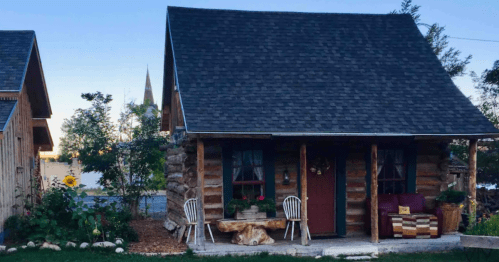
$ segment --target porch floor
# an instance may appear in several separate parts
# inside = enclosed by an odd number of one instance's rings
[[[361,254],[374,255],[386,253],[406,253],[429,252],[439,252],[462,248],[460,244],[460,234],[454,234],[450,235],[444,235],[440,238],[434,239],[381,239],[379,244],[370,243],[370,236],[344,238],[322,239],[309,241],[309,246],[302,246],[300,237],[292,241],[288,240],[276,239],[276,243],[269,245],[247,246],[228,243],[212,243],[210,239],[205,242],[205,250],[200,250],[192,242],[188,245],[199,255],[248,255],[266,252],[270,254],[279,255],[306,256],[327,256],[350,255],[359,255]]]

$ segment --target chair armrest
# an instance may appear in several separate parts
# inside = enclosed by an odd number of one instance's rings
[[[443,213],[441,209],[442,208],[437,207],[427,212],[437,217],[438,221],[438,236],[441,236],[443,232]]]

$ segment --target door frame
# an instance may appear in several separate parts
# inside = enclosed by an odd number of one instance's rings
[[[334,232],[324,233],[311,233],[312,236],[338,236],[338,230],[337,217],[338,209],[337,200],[338,196],[337,192],[338,188],[337,181],[338,183],[337,176],[337,157],[338,151],[333,148],[332,150],[324,150],[327,152],[332,152],[328,156],[328,161],[332,160],[333,164],[332,177],[333,175],[333,199],[332,197],[333,205],[333,224]],[[309,167],[309,160],[307,157],[307,179],[308,181]],[[300,198],[301,200],[301,185],[299,185]],[[316,151],[321,151],[321,149],[316,148]],[[307,213],[308,220],[310,221],[309,215]],[[313,150],[315,148],[309,147]],[[307,201],[307,206],[308,204],[308,198]],[[308,213],[308,208],[307,211]]]

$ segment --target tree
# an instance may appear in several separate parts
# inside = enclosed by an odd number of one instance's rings
[[[403,0],[400,10],[395,10],[389,13],[394,14],[410,14],[417,25],[425,27],[427,30],[424,36],[427,41],[430,45],[433,51],[440,61],[442,65],[451,78],[464,75],[466,71],[466,67],[470,62],[472,56],[468,55],[465,59],[460,58],[461,52],[450,46],[448,40],[449,36],[444,33],[445,27],[438,24],[439,23],[428,24],[420,22],[419,5],[413,5],[411,0]]]
[[[98,92],[82,94],[82,98],[92,103],[91,107],[86,109],[77,109],[71,119],[65,119],[62,128],[63,134],[60,145],[61,154],[65,156],[78,156],[83,166],[83,172],[89,172],[94,171],[102,173],[99,183],[111,193],[121,195],[130,208],[135,218],[138,214],[138,202],[141,195],[146,191],[152,188],[152,174],[162,172],[164,160],[162,152],[158,150],[160,145],[166,143],[166,138],[159,135],[160,120],[158,111],[149,106],[148,102],[143,105],[136,105],[132,102],[126,105],[124,110],[121,114],[118,125],[113,124],[110,117],[110,103],[113,97]]]
[[[493,65],[492,69],[486,69],[479,78],[475,72],[471,72],[476,90],[479,92],[479,102],[478,109],[493,123],[496,128],[499,128],[499,59]],[[488,139],[486,140],[480,141],[480,150],[477,151],[477,182],[482,183],[488,183],[497,185],[499,182],[499,141],[496,139]],[[456,141],[451,147],[452,151],[460,158],[467,161],[469,157],[466,141]]]

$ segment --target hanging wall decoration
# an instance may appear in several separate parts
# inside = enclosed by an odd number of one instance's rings
[[[322,175],[325,172],[330,169],[330,165],[328,160],[324,157],[318,156],[315,160],[311,162],[311,166],[310,171],[318,175]]]

